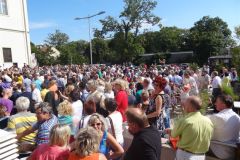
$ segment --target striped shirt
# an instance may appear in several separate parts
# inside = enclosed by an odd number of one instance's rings
[[[18,134],[19,134],[26,130],[37,122],[37,119],[35,114],[28,112],[20,112],[16,114],[11,116],[9,119],[7,129],[10,130],[15,130],[17,135]],[[26,136],[21,139],[21,142],[28,142],[33,144],[35,141],[36,134],[35,132]]]
[[[52,114],[51,116],[52,116],[51,118],[45,121],[41,122],[37,122],[33,127],[34,129],[38,130],[37,137],[36,136],[36,141],[37,145],[43,144],[44,143],[48,143],[49,141],[49,137],[51,128],[58,123],[58,120],[56,116]]]

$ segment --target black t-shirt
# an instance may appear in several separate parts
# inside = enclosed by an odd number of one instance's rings
[[[124,160],[160,160],[161,150],[161,138],[160,134],[158,130],[151,126],[146,128],[145,128],[139,132],[140,133],[135,134],[131,145],[127,151],[125,155]]]

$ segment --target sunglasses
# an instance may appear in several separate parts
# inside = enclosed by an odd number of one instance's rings
[[[99,126],[103,123],[95,123],[90,126],[97,126],[95,125]]]

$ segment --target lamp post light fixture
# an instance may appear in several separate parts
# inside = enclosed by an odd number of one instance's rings
[[[89,37],[90,51],[90,64],[92,65],[93,64],[92,55],[92,47],[91,36],[91,32],[90,19],[94,17],[105,13],[105,11],[102,11],[98,13],[93,15],[90,15],[86,17],[77,17],[73,20],[77,20],[88,19],[89,33]]]

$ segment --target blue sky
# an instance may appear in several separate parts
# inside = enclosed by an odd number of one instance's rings
[[[30,40],[36,44],[42,44],[47,37],[49,33],[53,33],[57,29],[69,35],[71,41],[81,39],[88,40],[88,25],[87,20],[74,21],[74,17],[83,17],[103,11],[107,12],[102,15],[94,17],[91,21],[91,28],[100,28],[101,26],[99,20],[109,15],[118,18],[119,13],[123,10],[123,0],[70,0],[66,1],[62,0],[27,0],[28,6],[28,11],[30,30]],[[157,0],[158,4],[153,12],[162,19],[163,26],[176,26],[182,28],[189,28],[193,26],[195,22],[199,20],[204,16],[208,15],[215,18],[217,16],[224,20],[228,24],[230,29],[233,31],[236,26],[240,25],[240,0]],[[156,27],[152,27],[144,24],[144,28],[148,28],[150,30],[156,30]]]

